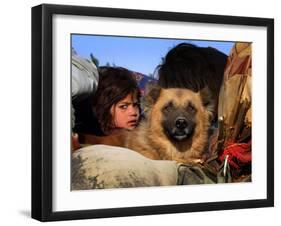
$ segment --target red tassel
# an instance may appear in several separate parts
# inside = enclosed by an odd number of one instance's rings
[[[227,145],[227,146],[223,151],[219,158],[221,160],[219,161],[224,161],[226,155],[228,155],[228,161],[231,166],[237,169],[239,169],[244,165],[251,162],[252,161],[251,148],[251,141],[247,142],[249,143],[234,143]]]

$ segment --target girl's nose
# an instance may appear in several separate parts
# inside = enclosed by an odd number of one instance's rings
[[[129,109],[130,109],[129,113],[131,114],[129,115],[136,116],[137,116],[139,112],[139,110],[138,106],[135,106],[131,105]]]

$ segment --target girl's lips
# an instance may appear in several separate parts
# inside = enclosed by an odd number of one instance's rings
[[[132,121],[128,121],[129,126],[130,125],[134,125],[133,126],[137,125],[137,120],[130,120]]]

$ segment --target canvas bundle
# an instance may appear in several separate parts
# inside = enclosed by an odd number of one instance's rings
[[[219,124],[219,129],[217,151],[220,160],[223,161],[228,155],[228,161],[233,170],[232,171],[234,177],[245,177],[249,179],[251,170],[249,169],[251,162],[251,133],[252,115],[251,111],[252,101],[252,86],[251,82],[252,76],[252,51],[250,43],[236,43],[229,56],[224,75],[224,79],[220,94],[218,114]],[[248,166],[247,170],[244,166]]]

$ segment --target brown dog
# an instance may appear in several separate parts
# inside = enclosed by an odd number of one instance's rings
[[[151,159],[158,160],[175,160],[179,162],[188,163],[196,162],[201,159],[207,144],[208,138],[209,121],[211,113],[203,106],[202,93],[196,93],[187,89],[177,89],[179,88],[164,89],[154,85],[147,93],[145,100],[145,105],[146,119],[142,121],[138,127],[132,131],[122,131],[120,134],[103,137],[99,137],[88,135],[81,136],[83,143],[89,144],[104,144],[129,148]]]

